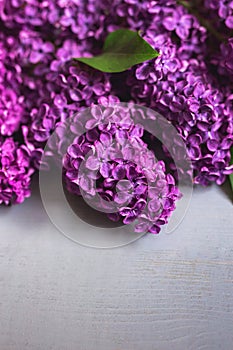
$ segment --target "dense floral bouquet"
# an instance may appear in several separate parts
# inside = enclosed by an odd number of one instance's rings
[[[93,191],[92,185],[93,179],[97,183],[96,190],[105,201],[121,203],[120,211],[107,215],[112,221],[122,220],[125,225],[137,219],[136,231],[145,230],[157,233],[175,208],[175,203],[181,196],[177,183],[177,175],[171,157],[165,146],[159,145],[154,137],[141,128],[139,124],[125,122],[121,127],[110,121],[106,124],[106,119],[98,105],[105,106],[111,115],[111,105],[121,101],[144,106],[160,113],[173,125],[184,142],[193,166],[193,184],[207,185],[213,182],[221,185],[233,171],[231,163],[231,151],[233,143],[233,2],[221,0],[178,1],[174,0],[114,0],[110,1],[76,0],[1,0],[0,5],[0,204],[22,203],[30,194],[31,177],[40,167],[45,145],[50,141],[51,134],[77,112],[92,108],[92,117],[87,122],[85,135],[76,138],[63,157],[64,182],[70,192],[80,195],[82,189],[92,195]],[[121,146],[109,163],[101,164],[102,142],[109,143],[115,138]],[[88,152],[92,152],[86,161],[89,176],[84,179],[78,178],[79,167]],[[166,158],[155,162],[149,158],[158,145]],[[52,156],[62,147],[62,133],[58,134],[57,143],[50,145]],[[124,159],[126,149],[124,145],[125,139],[135,153],[134,160]],[[154,185],[150,187],[144,173],[154,176]],[[75,135],[77,123],[69,126]],[[92,177],[93,170],[97,172],[96,177]],[[148,113],[145,118],[152,118]]]

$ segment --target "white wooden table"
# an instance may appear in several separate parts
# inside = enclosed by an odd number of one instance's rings
[[[228,185],[221,189],[214,186],[206,189],[198,188],[194,192],[188,212],[178,229],[171,235],[162,234],[158,236],[148,235],[125,247],[109,250],[97,250],[80,246],[62,236],[48,219],[37,191],[23,205],[10,208],[0,207],[0,350],[7,350],[220,350],[233,350],[233,208]]]

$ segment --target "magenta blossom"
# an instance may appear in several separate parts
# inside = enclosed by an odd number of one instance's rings
[[[29,197],[31,193],[30,189],[31,177],[34,172],[33,168],[30,165],[31,160],[30,156],[30,152],[25,145],[19,145],[14,142],[12,138],[8,138],[8,139],[0,141],[0,204],[5,204],[7,205],[15,203],[22,203],[25,198]]]

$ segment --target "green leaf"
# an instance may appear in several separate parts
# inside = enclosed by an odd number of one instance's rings
[[[75,59],[92,67],[103,72],[109,73],[113,73],[122,72],[130,68],[135,65],[152,59],[158,57],[159,53],[155,50],[136,32],[126,29],[119,29],[109,34],[106,39],[104,45],[102,54],[94,57],[87,58],[83,57]]]
[[[230,182],[232,187],[232,191],[233,189],[233,173],[229,175]],[[233,164],[233,146],[231,149],[231,164]]]

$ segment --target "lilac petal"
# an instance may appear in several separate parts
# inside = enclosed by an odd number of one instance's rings
[[[66,177],[71,180],[77,180],[78,176],[78,171],[76,170],[70,170],[66,172]]]
[[[193,147],[189,149],[188,152],[189,155],[191,159],[199,159],[201,155],[201,152],[199,147]]]
[[[158,234],[160,232],[161,228],[157,225],[153,225],[149,228],[149,232],[153,234]]]
[[[51,71],[57,72],[61,66],[62,63],[61,62],[57,60],[53,60],[51,63],[50,67]]]
[[[219,7],[218,13],[221,18],[226,18],[228,13],[228,9],[227,6],[225,6],[223,1],[219,1],[220,5],[219,3],[220,6]]]
[[[207,146],[210,151],[215,152],[218,148],[218,146],[219,144],[217,140],[212,139],[207,141]]]
[[[173,97],[172,95],[165,92],[164,93],[161,97],[160,102],[164,104],[165,106],[169,106],[171,102]]]
[[[132,195],[128,194],[130,193],[124,192],[119,192],[118,194],[117,192],[114,198],[114,201],[118,204],[122,205],[123,204],[129,203],[130,199],[131,201]]]
[[[214,155],[212,159],[212,163],[214,163],[216,161],[221,160],[225,160],[225,158],[228,152],[225,150],[217,150]]]
[[[103,158],[107,161],[108,159],[106,158],[108,158],[106,154],[106,149],[102,143],[98,141],[95,144],[95,148],[97,155],[99,159],[103,159]]]
[[[102,116],[102,110],[100,106],[93,106],[91,109],[91,113],[93,117],[97,120],[100,120]]]
[[[39,62],[43,57],[43,54],[42,54],[37,51],[32,51],[30,55],[30,58],[29,59],[31,63],[35,64]]]
[[[213,110],[213,106],[209,104],[202,104],[204,105],[200,105],[200,107],[198,111],[199,115],[201,118],[205,118],[205,120],[210,120],[208,119],[213,118],[214,114]]]
[[[106,107],[103,112],[103,119],[107,121],[111,120],[109,118],[113,115],[114,111],[114,108],[110,107]]]
[[[142,137],[144,133],[144,130],[142,126],[138,125],[136,125],[131,132],[130,135],[134,137]]]
[[[139,80],[146,80],[149,76],[151,69],[151,68],[148,63],[144,63],[146,64],[142,64],[138,69],[137,67],[136,74],[136,78]]]
[[[102,132],[100,136],[100,141],[105,145],[110,145],[110,144],[112,140],[112,136],[111,134],[106,132]]]
[[[91,149],[92,151],[91,145],[87,144],[88,143],[84,143],[80,145],[82,151],[85,156]]]
[[[76,135],[82,135],[84,132],[84,127],[82,123],[77,120],[75,120],[75,122],[74,120],[70,126],[70,128],[71,132],[75,134]]]
[[[145,184],[140,184],[136,186],[134,191],[135,193],[135,195],[141,195],[147,191],[147,185]]]
[[[146,204],[146,200],[145,200],[141,198],[141,199],[138,200],[135,204],[133,208],[135,213],[137,213],[137,215],[145,208]]]
[[[76,102],[81,101],[83,98],[82,93],[81,91],[77,89],[72,89],[74,90],[70,90],[69,93],[71,99]]]
[[[153,199],[155,200],[153,200],[148,203],[148,207],[150,211],[155,212],[156,212],[161,208],[161,204],[159,200]]]
[[[209,123],[205,122],[198,122],[197,125],[200,130],[205,132],[208,131],[209,127]]]
[[[200,105],[198,101],[196,99],[192,98],[191,100],[190,98],[190,103],[189,107],[191,112],[195,113],[198,112]]]
[[[163,25],[167,30],[172,31],[176,28],[177,23],[175,22],[174,18],[170,17],[165,17],[165,19],[163,21]]]
[[[158,196],[161,192],[160,188],[156,187],[149,187],[148,192],[149,199],[150,198],[154,198]]]
[[[179,63],[178,59],[172,58],[174,59],[170,59],[169,64],[168,62],[167,67],[169,71],[174,73],[177,69],[179,67]]]
[[[131,214],[132,210],[132,209],[128,207],[125,207],[121,209],[120,212],[121,216],[127,216]]]
[[[170,174],[167,174],[166,179],[169,185],[170,184],[171,185],[175,185],[175,181],[174,177]]]
[[[162,188],[166,187],[167,185],[167,181],[162,179],[158,180],[156,183],[156,187],[160,190]]]
[[[106,178],[104,181],[104,187],[109,188],[114,188],[116,183],[116,180],[110,178]]]
[[[113,169],[112,174],[114,178],[115,179],[120,180],[124,178],[126,174],[125,167],[121,165],[118,165]]]
[[[92,129],[98,125],[98,121],[95,119],[91,119],[87,121],[85,126],[87,130],[88,129]]]
[[[60,95],[56,95],[56,97],[54,99],[54,103],[59,109],[59,107],[63,107],[67,105],[67,100],[65,96]]]
[[[53,118],[51,118],[47,117],[46,119],[45,117],[42,124],[45,129],[50,130],[48,129],[53,129],[54,123],[55,122]]]
[[[99,96],[103,95],[105,92],[105,85],[102,83],[97,83],[99,84],[95,84],[93,87],[93,90],[96,95]]]
[[[156,162],[154,154],[151,152],[146,152],[140,156],[141,165],[149,170],[153,169],[155,164],[156,164]]]
[[[189,29],[183,26],[179,26],[176,28],[176,32],[179,37],[184,40],[188,38],[189,34]]]
[[[225,182],[226,178],[226,176],[224,175],[220,175],[218,179],[216,180],[216,184],[220,186],[221,185]]]
[[[70,87],[75,88],[79,85],[79,77],[76,75],[71,75],[73,76],[69,76],[67,80]]]
[[[204,94],[205,90],[205,88],[203,84],[202,83],[198,83],[195,87],[193,93],[193,94],[197,99]]]
[[[47,130],[39,130],[35,132],[34,137],[36,141],[41,142],[47,141],[47,140],[49,136],[49,134]]]
[[[163,208],[163,209],[168,210],[172,207],[174,203],[172,199],[168,198],[165,200],[165,202]]]
[[[231,147],[233,143],[233,139],[231,137],[227,137],[229,138],[225,138],[222,142],[221,147],[222,150],[229,150]]]
[[[79,185],[87,194],[94,195],[95,193],[93,186],[93,181],[89,179],[86,177],[81,177],[79,180]]]
[[[100,167],[100,171],[99,169],[101,175],[105,178],[107,178],[111,175],[110,174],[111,167],[109,163],[102,163]]]
[[[44,43],[42,47],[43,51],[43,52],[48,53],[49,53],[53,52],[54,48],[53,44],[51,42],[47,42],[45,43]]]
[[[6,168],[10,165],[11,161],[9,158],[10,157],[2,156],[1,159],[1,166],[4,168]]]
[[[80,166],[81,162],[82,164],[83,158],[80,157],[80,158],[72,160],[71,164],[73,168],[78,170]]]
[[[187,28],[191,28],[193,24],[193,17],[190,15],[183,15],[181,19],[182,25],[186,27]]]
[[[119,191],[129,191],[133,189],[133,187],[132,183],[128,180],[120,180],[117,184],[116,188],[118,192]]]
[[[47,116],[50,108],[49,105],[44,103],[44,105],[43,103],[39,110],[38,115],[40,118],[43,118]]]
[[[128,216],[127,215],[123,221],[124,224],[127,225],[128,225],[134,222],[137,217],[134,213],[130,213]]]
[[[199,147],[202,141],[201,136],[197,134],[195,135],[191,135],[188,137],[188,141],[191,145],[195,147]]]
[[[92,143],[97,140],[99,136],[99,132],[98,132],[97,128],[93,128],[95,129],[88,130],[86,134],[86,137],[89,142]]]
[[[122,145],[124,144],[127,139],[127,131],[123,130],[116,130],[116,134],[115,135],[116,141]]]
[[[83,99],[87,101],[91,99],[89,98],[91,98],[93,94],[93,90],[91,86],[85,86],[85,88],[83,88],[82,93]]]
[[[65,76],[66,75],[60,74],[59,75],[57,79],[58,80],[58,84],[62,86],[66,86],[67,82],[67,80]]]
[[[148,222],[140,222],[142,223],[137,223],[139,224],[135,225],[134,231],[135,229],[135,232],[140,233],[147,233],[148,231],[149,226]]]
[[[231,29],[233,29],[233,16],[229,16],[226,20],[226,22],[225,22],[228,28],[229,27]]]
[[[213,163],[216,169],[222,170],[225,169],[225,161],[220,159],[213,162]]]
[[[185,100],[183,96],[175,96],[174,95],[173,100],[171,103],[170,108],[172,111],[173,112],[177,112],[182,111],[183,107],[185,103]]]
[[[79,145],[77,144],[75,145],[71,145],[68,149],[68,153],[71,157],[76,158],[82,156],[82,151]]]
[[[233,173],[233,163],[232,165],[225,167],[224,174],[229,175]]]
[[[222,126],[222,120],[220,120],[216,122],[212,125],[211,132],[213,131],[214,132],[218,131]]]
[[[86,167],[91,170],[98,170],[100,166],[100,162],[99,159],[94,156],[90,156],[87,160],[86,163]]]

